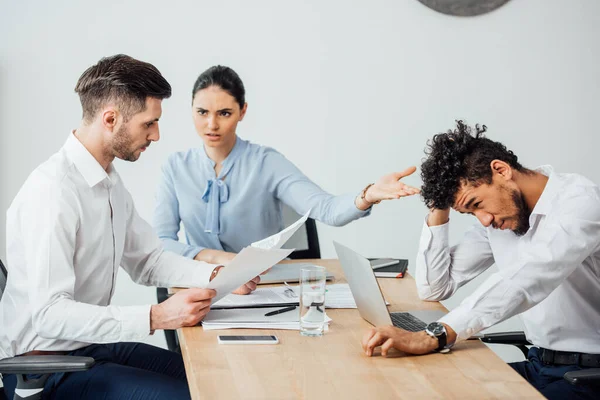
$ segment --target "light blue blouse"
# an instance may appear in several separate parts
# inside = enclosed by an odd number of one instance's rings
[[[282,202],[302,215],[312,208],[310,217],[329,225],[341,226],[369,214],[371,209],[364,211],[357,209],[354,203],[356,194],[334,196],[324,191],[309,179],[293,164],[277,151],[271,148],[254,144],[237,137],[234,147],[223,163],[220,175],[216,176],[214,169],[215,164],[206,154],[203,147],[172,154],[162,168],[162,176],[156,198],[156,207],[153,221],[154,227],[166,250],[191,258],[205,248],[236,252],[254,242],[283,230]],[[179,223],[183,222],[187,244],[178,241]]]

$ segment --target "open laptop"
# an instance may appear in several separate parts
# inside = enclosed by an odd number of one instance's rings
[[[334,241],[335,248],[346,278],[362,318],[375,326],[392,325],[413,332],[424,330],[428,323],[438,321],[446,312],[433,310],[421,310],[406,312],[398,312],[390,313],[387,308],[386,303],[369,260],[350,249]]]

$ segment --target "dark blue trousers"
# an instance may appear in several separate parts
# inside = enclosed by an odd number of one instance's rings
[[[50,376],[44,388],[43,399],[128,399],[147,399],[151,400],[168,399],[190,399],[190,395],[182,357],[180,354],[145,344],[137,343],[117,343],[92,345],[70,352],[69,355],[93,357],[97,362],[89,371],[66,373],[57,373]],[[16,375],[5,375],[3,381],[8,399],[12,399],[16,385]],[[32,378],[40,375],[31,375]]]
[[[586,369],[578,366],[562,366],[546,365],[539,359],[539,348],[533,347],[529,349],[528,357],[528,361],[518,362],[509,364],[514,369],[547,398],[551,400],[582,399],[600,399],[600,394],[597,388],[587,386],[574,386],[562,378],[566,372]]]

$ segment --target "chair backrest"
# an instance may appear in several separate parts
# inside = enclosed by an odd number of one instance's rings
[[[309,218],[305,223],[287,242],[284,247],[289,248],[295,248],[296,250],[289,255],[290,259],[317,259],[321,258],[320,248],[318,238],[318,234],[316,224],[313,219]],[[288,226],[300,218],[298,214],[290,208],[283,204],[283,213],[284,225]]]
[[[0,259],[0,298],[1,300],[6,285],[7,277],[7,271],[4,265]],[[4,389],[1,385],[0,388],[0,400],[6,400],[5,394],[4,393]],[[2,378],[0,374],[0,383],[2,383]]]
[[[0,299],[1,299],[6,286],[7,278],[7,271],[4,265],[0,259]]]

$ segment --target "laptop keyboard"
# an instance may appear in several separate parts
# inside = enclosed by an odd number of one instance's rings
[[[426,328],[427,324],[422,321],[409,313],[403,312],[397,312],[395,313],[390,313],[393,325],[411,332],[416,332],[424,330]]]

